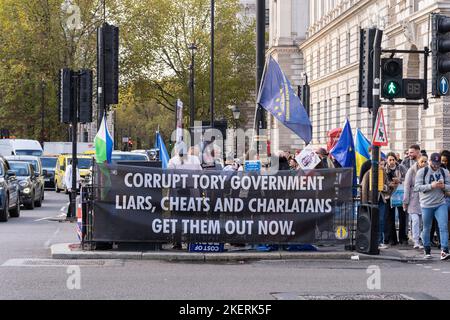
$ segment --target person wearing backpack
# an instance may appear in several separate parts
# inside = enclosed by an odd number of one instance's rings
[[[415,179],[418,171],[428,165],[428,156],[420,156],[418,160],[407,172],[404,183],[404,187],[403,208],[406,213],[407,211],[411,221],[411,229],[412,237],[414,242],[413,249],[424,249],[423,245],[420,244],[419,240],[421,231],[420,226],[422,223],[422,211],[420,206],[419,193],[413,191],[415,184]]]
[[[440,260],[448,260],[450,256],[448,249],[448,211],[445,197],[445,193],[450,191],[450,180],[449,171],[441,167],[441,155],[438,153],[432,153],[429,159],[429,166],[419,170],[416,177],[414,191],[419,192],[419,196],[423,220],[423,229],[422,236],[425,253],[424,259],[431,259],[430,232],[433,216],[438,221],[441,243],[441,249]]]
[[[392,245],[396,245],[400,242],[402,244],[408,244],[407,231],[407,216],[402,206],[398,207],[391,206],[391,198],[393,194],[403,182],[406,174],[407,169],[402,165],[397,163],[397,158],[394,152],[387,153],[387,161],[384,170],[384,172],[387,178],[388,191],[383,191],[382,194],[387,203],[385,214],[385,225],[384,229],[385,233],[385,243],[389,243]],[[396,224],[396,209],[398,210],[399,224],[399,236],[397,239]]]

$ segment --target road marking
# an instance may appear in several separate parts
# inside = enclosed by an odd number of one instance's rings
[[[442,269],[432,269],[432,271],[440,271]]]
[[[425,268],[429,269],[433,267],[431,266],[424,266],[424,268]]]
[[[423,266],[423,264],[416,264],[416,266]]]
[[[450,274],[450,271],[443,271],[445,272],[441,272],[444,274]]]
[[[66,207],[64,207],[66,206],[62,207],[60,211],[62,212],[66,211]]]
[[[34,220],[35,222],[40,221],[47,220],[48,219],[55,218],[53,216],[51,217],[47,217]]]
[[[50,247],[50,244],[54,237],[60,232],[60,228],[58,226],[58,228],[50,238],[44,243],[44,247],[47,249],[51,248]]]

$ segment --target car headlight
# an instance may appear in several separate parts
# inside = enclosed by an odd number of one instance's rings
[[[27,194],[30,193],[31,189],[29,188],[25,188],[23,191],[23,193]]]
[[[20,181],[19,184],[21,187],[27,187],[29,184],[29,182],[27,181]]]

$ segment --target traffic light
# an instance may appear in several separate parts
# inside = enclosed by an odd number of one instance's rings
[[[398,98],[404,98],[403,89],[403,60],[400,58],[382,58],[381,61],[381,97],[392,100]]]
[[[450,63],[450,17],[445,16],[438,14],[433,14],[432,17],[432,95],[436,97],[445,96],[449,95]]]
[[[362,108],[373,108],[373,93],[372,95],[373,87],[373,46],[375,38],[376,31],[375,27],[370,29],[360,29],[360,52],[359,75],[359,101],[358,106]]]
[[[79,123],[88,123],[92,122],[92,79],[93,79],[92,75],[92,71],[87,69],[80,70],[79,79]]]
[[[60,77],[59,94],[59,119],[61,123],[71,123],[72,119],[72,109],[74,105],[74,101],[75,95],[73,81],[73,71],[69,69],[65,68],[60,70]]]
[[[119,71],[119,28],[115,26],[105,23],[98,30],[98,41],[97,64],[97,70],[98,74],[103,75],[103,88],[105,105],[118,104]],[[101,77],[98,77],[98,87],[102,87],[102,84],[100,83]]]

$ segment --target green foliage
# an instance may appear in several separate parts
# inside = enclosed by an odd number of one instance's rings
[[[58,122],[58,107],[57,96],[59,81],[59,70],[64,67],[77,68],[94,68],[96,59],[96,28],[101,22],[99,14],[100,3],[96,1],[77,1],[81,11],[81,29],[69,30],[66,26],[69,15],[61,11],[62,0],[35,0],[31,1],[3,0],[0,3],[0,70],[0,127],[9,128],[12,134],[18,137],[39,139],[41,135],[41,120],[42,104],[44,113],[45,140],[59,140],[67,137],[67,127]]]
[[[116,128],[119,134],[130,127],[136,136],[140,136],[144,145],[152,146],[155,129],[159,127],[166,141],[175,125],[173,109],[176,99],[181,99],[186,106],[185,117],[187,121],[189,98],[189,69],[191,61],[191,52],[188,48],[194,42],[197,47],[195,54],[195,84],[196,120],[209,120],[210,52],[210,0],[107,0],[107,21],[120,27],[121,56],[120,63],[120,104],[116,107],[118,124]],[[66,28],[70,13],[61,11],[62,0],[1,0],[0,5],[0,95],[0,128],[7,128],[18,137],[39,139],[41,131],[41,108],[43,95],[45,120],[46,140],[59,140],[67,137],[67,126],[58,123],[58,73],[61,68],[68,67],[77,70],[83,68],[96,69],[96,31],[103,21],[102,1],[80,0],[73,1],[81,10],[81,28],[73,30]],[[226,107],[231,104],[240,104],[250,100],[255,83],[255,26],[253,22],[241,21],[236,17],[240,9],[238,0],[216,0],[215,51],[215,92],[216,118],[231,118],[231,113]]]

